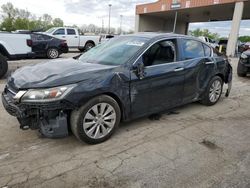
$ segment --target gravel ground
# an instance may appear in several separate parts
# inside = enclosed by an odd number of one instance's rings
[[[222,97],[217,105],[210,107],[203,106],[198,103],[187,105],[177,109],[173,113],[163,114],[159,120],[150,120],[146,117],[132,122],[122,124],[114,136],[106,142],[98,145],[89,145],[78,142],[73,135],[62,139],[42,139],[38,137],[36,131],[20,131],[17,120],[6,113],[1,102],[0,110],[0,187],[89,187],[93,188],[104,187],[108,188],[115,187],[133,187],[137,188],[142,187],[186,187],[194,188],[209,187],[250,187],[250,78],[238,78],[235,73],[232,92],[229,98]],[[10,67],[11,71],[21,66],[46,61],[38,59],[12,62]],[[2,91],[6,80],[2,79],[0,83],[0,91]],[[70,53],[61,57],[71,57],[78,54]],[[232,63],[235,68],[238,61],[235,58]]]

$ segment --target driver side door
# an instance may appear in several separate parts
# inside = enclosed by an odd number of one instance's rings
[[[184,83],[184,64],[179,61],[178,53],[179,55],[178,40],[176,39],[171,39],[169,40],[162,40],[152,45],[139,59],[135,64],[143,64],[144,68],[144,75],[141,79],[136,75],[135,71],[131,71],[131,83],[130,87],[131,91],[131,108],[133,116],[137,117],[149,114],[157,113],[164,110],[169,109],[182,104],[183,91]]]

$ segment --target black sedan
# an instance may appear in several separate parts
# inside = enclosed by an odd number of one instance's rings
[[[240,57],[238,64],[237,71],[238,76],[241,77],[246,77],[249,72],[250,74],[250,50],[246,50],[248,51],[243,52]]]
[[[65,40],[62,40],[54,37],[39,33],[33,33],[31,34],[32,44],[32,50],[36,55],[36,57],[46,57],[52,59],[58,58],[62,53],[67,53],[68,51],[68,46]]]
[[[92,49],[84,54],[78,60],[72,59],[60,60],[24,67],[18,70],[9,78],[2,96],[2,100],[5,108],[9,113],[17,118],[22,129],[39,129],[42,134],[48,137],[59,137],[68,135],[69,127],[79,140],[94,144],[107,140],[114,132],[121,121],[127,121],[144,116],[162,112],[178,106],[197,101],[209,106],[217,103],[221,96],[224,83],[231,86],[232,68],[228,61],[225,57],[217,55],[210,46],[195,38],[180,35],[144,33],[117,37]],[[231,92],[229,87],[227,95]]]

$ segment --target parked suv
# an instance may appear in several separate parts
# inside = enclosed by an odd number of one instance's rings
[[[132,35],[120,36],[100,45],[85,53],[78,59],[70,59],[60,60],[24,67],[18,70],[10,77],[2,95],[2,101],[5,108],[9,113],[17,118],[22,129],[39,129],[42,134],[48,137],[59,137],[68,135],[69,127],[79,140],[94,144],[107,140],[114,132],[121,121],[127,121],[144,116],[162,112],[178,106],[197,101],[209,106],[217,103],[221,97],[223,85],[228,83],[227,97],[230,91],[232,76],[232,68],[227,59],[214,53],[212,48],[205,43],[195,38],[179,35],[146,33]]]

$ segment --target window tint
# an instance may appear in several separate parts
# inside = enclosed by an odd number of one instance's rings
[[[67,29],[67,34],[70,35],[76,35],[76,33],[74,29]]]
[[[207,57],[211,56],[211,48],[208,46],[204,44],[203,45],[205,53],[206,58]]]
[[[149,38],[140,37],[134,36],[119,36],[121,37],[114,38],[109,40],[109,41],[99,45],[93,48],[82,55],[79,59],[79,60],[83,62],[100,64],[109,65],[120,65],[125,63],[135,55],[149,39]]]
[[[183,46],[182,44],[184,59],[191,59],[195,58],[204,57],[204,50],[201,42],[200,42],[193,40],[188,39],[184,39],[183,42]]]
[[[31,37],[33,41],[44,41],[52,39],[51,38],[51,37],[46,35],[32,34]]]
[[[155,44],[146,51],[142,57],[143,58],[143,62],[145,66],[149,66],[162,64],[175,62],[176,60],[176,44],[175,40],[164,40],[166,41],[161,41]]]
[[[59,29],[55,31],[54,35],[65,35],[65,29]]]

